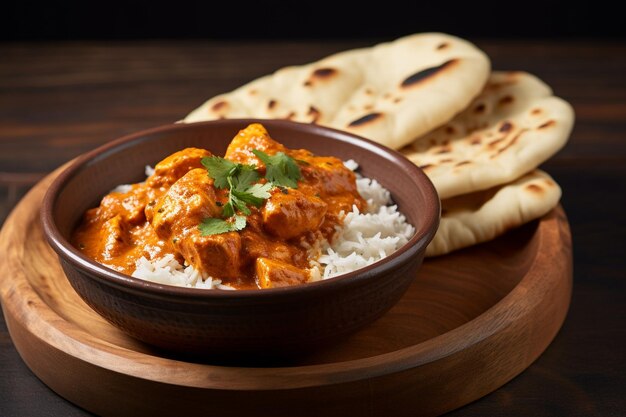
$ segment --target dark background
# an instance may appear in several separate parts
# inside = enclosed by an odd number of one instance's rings
[[[607,2],[589,1],[475,1],[452,2],[439,0],[423,1],[373,0],[344,2],[320,0],[283,1],[263,0],[248,2],[227,0],[181,1],[85,1],[41,2],[12,0],[0,10],[0,41],[51,40],[182,39],[204,38],[217,39],[351,39],[390,38],[423,31],[440,31],[468,38],[576,38],[587,39],[610,38],[626,39],[626,25],[622,14]]]
[[[574,293],[565,324],[546,352],[520,376],[488,396],[451,414],[455,416],[520,416],[623,417],[626,413],[626,279],[626,215],[626,141],[626,17],[606,2],[532,2],[521,0],[447,2],[442,0],[411,2],[384,0],[343,3],[308,0],[293,2],[262,1],[253,4],[230,0],[157,4],[145,1],[67,2],[9,0],[0,7],[0,227],[9,211],[33,184],[64,162],[115,137],[177,120],[208,98],[286,65],[307,63],[339,51],[424,31],[442,31],[466,38],[490,55],[494,69],[526,70],[539,76],[576,109],[576,125],[568,145],[544,167],[563,187],[562,204],[568,214],[574,241]],[[90,415],[58,396],[34,375],[19,358],[0,313],[0,417]]]

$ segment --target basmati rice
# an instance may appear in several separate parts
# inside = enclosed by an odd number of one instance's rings
[[[331,244],[325,241],[314,248],[308,248],[312,259],[310,271],[311,281],[328,278],[347,273],[374,263],[393,253],[406,243],[415,233],[414,227],[406,222],[405,216],[397,211],[397,206],[392,204],[390,193],[375,180],[361,177],[357,173],[357,189],[368,205],[367,212],[361,214],[355,205],[352,211],[345,214],[343,225],[339,226]],[[163,284],[199,288],[233,290],[230,286],[222,284],[220,280],[202,274],[190,266],[183,266],[169,253],[161,258],[149,259],[143,257],[137,261],[136,268],[131,276]],[[358,170],[358,164],[353,159],[343,163],[351,170]],[[146,174],[151,174],[153,170],[146,166]]]

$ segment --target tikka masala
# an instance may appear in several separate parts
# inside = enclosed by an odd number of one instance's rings
[[[133,184],[128,192],[112,192],[104,197],[98,207],[89,209],[73,235],[73,244],[90,258],[106,266],[130,275],[141,257],[156,259],[172,253],[181,264],[190,265],[201,272],[237,289],[281,287],[304,283],[309,280],[309,248],[322,239],[331,240],[342,219],[342,212],[350,212],[355,205],[361,212],[367,205],[357,191],[354,173],[335,157],[316,156],[306,149],[292,150],[273,140],[261,124],[251,124],[236,135],[228,147],[224,158],[215,157],[209,150],[188,148],[170,155],[156,165],[153,173],[144,183]],[[299,171],[293,187],[277,184],[268,179],[268,167],[262,156],[284,158]],[[243,189],[238,184],[253,178],[255,184],[246,184],[248,191],[258,196],[247,199],[233,191]],[[214,171],[206,161],[221,162],[231,169],[227,173]],[[203,228],[203,224],[226,226],[214,233]]]

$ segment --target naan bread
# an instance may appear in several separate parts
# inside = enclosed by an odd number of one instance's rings
[[[561,190],[557,183],[545,172],[537,170],[530,173],[511,183],[486,190],[447,199],[442,201],[442,215],[439,228],[433,240],[427,248],[426,256],[430,257],[445,254],[455,250],[490,240],[502,234],[508,230],[540,217],[547,213],[558,204],[561,194]]]
[[[550,88],[536,77],[524,72],[493,72],[484,90],[469,107],[446,124],[416,140],[411,144],[403,148],[401,152],[424,170],[434,184],[442,199],[486,189],[510,182],[537,167],[565,145],[573,125],[574,115],[572,107],[565,101],[553,96]]]
[[[342,52],[308,65],[284,68],[272,74],[251,82],[229,93],[214,97],[183,119],[185,123],[224,118],[243,118],[247,117],[281,119],[320,124],[355,133],[387,146],[397,149],[446,122],[463,109],[480,93],[489,75],[490,63],[486,55],[469,42],[445,34],[428,33],[412,35],[372,47]]]

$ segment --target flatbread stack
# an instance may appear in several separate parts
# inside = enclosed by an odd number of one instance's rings
[[[549,175],[536,168],[565,145],[573,126],[574,112],[568,103],[554,96],[547,85],[532,75],[522,72],[491,72],[489,58],[471,43],[446,34],[427,33],[413,35],[372,47],[342,52],[307,65],[285,68],[249,83],[231,92],[214,97],[184,118],[185,123],[224,118],[278,118],[324,125],[351,132],[398,150],[423,169],[433,182],[442,200],[442,216],[439,230],[427,250],[427,256],[436,256],[495,238],[510,229],[542,216],[558,205],[561,194],[560,187]]]

